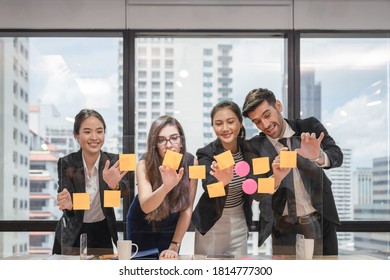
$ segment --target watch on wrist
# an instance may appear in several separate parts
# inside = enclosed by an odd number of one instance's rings
[[[322,149],[320,149],[320,153],[319,156],[313,159],[311,159],[312,162],[316,162],[316,163],[323,157],[324,153]]]
[[[175,244],[179,249],[180,246],[180,242],[178,242],[173,240],[172,239],[171,244]]]

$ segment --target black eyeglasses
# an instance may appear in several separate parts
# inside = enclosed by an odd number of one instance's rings
[[[176,135],[178,134],[174,135],[173,135],[168,138],[163,137],[161,136],[157,137],[157,146],[162,147],[167,145],[168,141],[173,145],[178,144],[179,144],[181,139],[180,135]]]

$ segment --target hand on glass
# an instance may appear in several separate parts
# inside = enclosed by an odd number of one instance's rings
[[[127,173],[127,171],[122,171],[121,173],[119,166],[119,160],[113,165],[109,168],[110,162],[108,159],[105,164],[105,166],[102,173],[103,175],[103,179],[111,189],[116,189],[117,186],[122,179]]]
[[[159,168],[163,183],[164,187],[167,188],[168,192],[174,188],[180,181],[181,180],[184,173],[184,169],[182,166],[177,174],[176,170],[175,170],[168,166],[161,165]]]
[[[221,170],[219,167],[217,162],[215,161],[213,161],[211,167],[212,171],[211,169],[210,174],[216,178],[219,182],[222,182],[224,186],[228,185],[232,180],[234,175],[234,166],[229,167]]]
[[[61,191],[61,192],[57,194],[57,206],[58,206],[60,210],[71,210],[73,209],[73,205],[69,191],[65,188]]]
[[[167,250],[162,251],[160,255],[160,258],[166,258],[173,259],[178,258],[178,253],[175,251],[171,249],[167,249]]]
[[[280,155],[279,155],[273,160],[272,164],[272,168],[275,180],[275,188],[276,190],[279,186],[281,182],[288,174],[292,169],[290,168],[280,168]],[[286,147],[279,149],[282,151],[288,151],[288,148]]]
[[[317,158],[320,154],[320,146],[321,142],[324,137],[324,132],[321,132],[320,136],[317,139],[315,133],[311,133],[305,132],[301,134],[301,148],[296,149],[297,153],[303,157],[311,160]]]

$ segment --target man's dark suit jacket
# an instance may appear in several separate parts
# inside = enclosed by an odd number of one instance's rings
[[[59,179],[58,182],[58,192],[61,192],[65,187],[70,193],[72,197],[73,193],[86,193],[85,182],[85,176],[81,148],[78,152],[70,154],[59,159],[57,165]],[[61,252],[61,248],[72,248],[75,242],[79,232],[83,224],[84,210],[65,210],[63,215],[56,226],[55,235],[55,239],[53,249],[53,254],[64,254],[67,252]],[[115,245],[116,245],[118,239],[115,214],[113,207],[103,207],[104,195],[104,190],[110,190],[103,178],[102,174],[106,160],[110,160],[110,166],[112,166],[119,158],[117,154],[106,153],[101,151],[101,154],[99,164],[99,188],[101,204],[101,207],[108,224],[111,237]],[[121,195],[123,196],[128,190],[128,182],[124,178],[120,183]],[[66,223],[66,227],[63,226],[64,220]]]
[[[332,183],[325,173],[323,169],[319,167],[313,162],[298,155],[298,161],[297,166],[304,184],[306,190],[310,196],[313,207],[326,219],[330,222],[339,225],[340,223],[331,187]],[[300,135],[304,132],[315,133],[318,138],[322,131],[325,135],[321,143],[321,148],[328,156],[330,163],[329,168],[340,167],[343,161],[343,155],[341,150],[336,144],[332,137],[328,133],[325,127],[315,117],[304,119],[299,119],[294,121],[290,120],[286,120],[287,122],[295,132],[291,140],[292,145],[291,149],[300,148]],[[254,152],[260,157],[268,156],[270,161],[270,167],[273,160],[278,154],[275,148],[263,132],[247,141]],[[285,182],[283,181],[272,197],[272,206],[275,223],[281,218],[287,199]],[[273,175],[272,167],[265,177]],[[270,204],[268,200],[264,198],[264,202]],[[269,214],[264,213],[265,216],[269,216]]]

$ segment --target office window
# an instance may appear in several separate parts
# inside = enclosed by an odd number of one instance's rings
[[[147,72],[145,71],[139,71],[138,74],[138,78],[142,79],[143,78],[147,78]]]
[[[165,77],[166,79],[170,79],[174,78],[174,73],[170,71],[166,71],[165,73]]]
[[[389,137],[390,125],[389,89],[390,39],[386,38],[374,38],[371,34],[365,39],[364,34],[359,38],[340,34],[334,37],[303,36],[301,40],[301,94],[300,113],[301,117],[313,116],[321,120],[330,134],[341,148],[344,154],[344,162],[341,167],[326,171],[332,182],[332,189],[341,220],[390,220],[390,141]],[[374,242],[376,252],[389,252],[390,242],[387,234],[357,233],[339,233],[339,249],[344,250],[364,250],[371,251]]]
[[[4,175],[0,179],[0,196],[9,198],[1,202],[0,220],[15,220],[44,219],[57,220],[63,212],[56,207],[57,185],[57,161],[59,157],[77,151],[79,147],[74,138],[72,118],[83,108],[92,108],[101,113],[107,124],[106,140],[102,150],[115,153],[120,153],[117,138],[120,132],[118,121],[122,112],[118,103],[119,96],[123,95],[120,85],[121,69],[118,64],[120,52],[118,48],[121,37],[65,37],[61,38],[47,37],[0,37],[0,57],[7,55],[10,59],[3,60],[0,69],[0,80],[4,81],[0,90],[0,95],[8,101],[0,105],[3,113],[0,117],[9,116],[5,120],[1,118],[1,123],[8,123],[0,127],[0,135],[4,135],[0,149],[0,173]],[[0,255],[11,252],[16,241],[22,246],[14,250],[27,252],[33,245],[29,243],[29,233],[8,236],[7,241],[2,243]],[[51,247],[53,243],[53,235],[42,246]],[[34,170],[35,163],[39,163],[41,170]],[[39,201],[43,204],[40,209],[36,208]],[[122,214],[118,211],[117,218],[121,220]],[[37,200],[33,195],[46,198]],[[12,71],[14,66],[17,71]]]
[[[214,139],[214,134],[209,122],[211,108],[219,101],[221,87],[216,86],[220,78],[226,78],[230,79],[223,89],[225,99],[235,100],[241,108],[245,95],[249,90],[262,86],[273,88],[278,97],[285,95],[287,73],[283,72],[286,68],[285,53],[286,46],[284,37],[276,38],[218,38],[202,37],[192,38],[184,37],[164,38],[160,36],[154,38],[153,36],[138,38],[135,42],[136,48],[142,47],[149,48],[159,45],[163,47],[169,38],[172,51],[170,56],[166,53],[161,53],[161,60],[167,62],[164,67],[171,67],[170,71],[165,71],[165,75],[160,77],[164,85],[161,89],[166,93],[159,98],[164,107],[157,112],[152,112],[148,121],[148,125],[141,128],[149,129],[151,122],[161,115],[166,114],[178,118],[183,126],[187,141],[187,150],[194,154],[198,149]],[[258,133],[257,129],[250,122],[246,127],[248,138]],[[229,50],[222,54],[233,56],[232,59],[221,58],[219,52],[215,51],[220,45]],[[137,148],[146,147],[146,139],[142,140],[138,134]],[[258,214],[258,208],[254,205],[254,221]],[[197,57],[207,57],[206,61],[193,58]],[[155,70],[151,67],[146,69],[149,74]],[[267,81],[267,85],[259,84],[259,80]],[[138,65],[137,60],[143,58],[135,56],[135,65]],[[152,96],[153,89],[147,89],[148,93]],[[251,235],[250,239],[255,243],[255,237]],[[207,118],[205,126],[203,115]],[[197,191],[203,190],[200,186]],[[265,251],[266,247],[259,249]],[[140,109],[136,107],[136,111]]]
[[[152,74],[152,79],[159,79],[160,77],[160,72],[158,71],[153,71]]]
[[[143,47],[139,47],[141,48],[138,48],[138,56],[143,57],[141,56],[146,56],[147,54],[147,48]]]
[[[168,100],[172,100],[174,97],[174,93],[172,92],[165,92],[165,98]]]
[[[160,68],[160,60],[158,59],[152,59],[152,68],[156,69],[154,68]]]
[[[152,109],[160,109],[160,102],[152,102]]]
[[[147,113],[145,112],[138,112],[138,116],[141,120],[142,119],[147,117]]]
[[[165,51],[165,57],[173,57],[174,53],[174,49],[172,48],[166,48]]]
[[[160,49],[158,48],[152,48],[152,56],[160,56]]]
[[[213,49],[204,49],[203,51],[203,55],[207,56],[211,56],[213,53]]]
[[[165,65],[166,69],[173,69],[174,65],[174,61],[172,60],[165,60]]]
[[[142,59],[138,60],[138,67],[141,68],[146,68],[147,66],[147,60],[145,59]]]
[[[147,96],[147,92],[143,91],[139,91],[138,94],[138,98],[141,99],[145,99]]]

